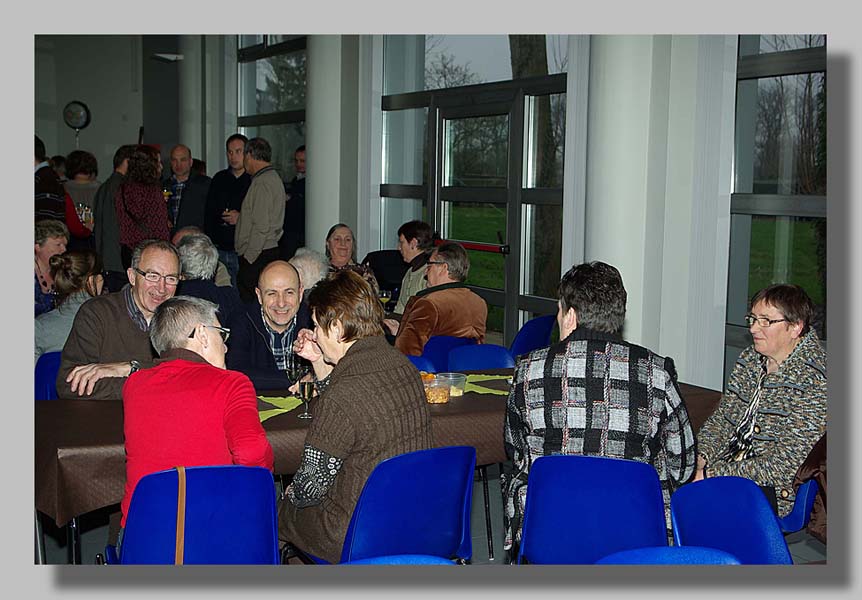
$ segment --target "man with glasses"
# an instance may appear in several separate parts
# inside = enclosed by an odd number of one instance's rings
[[[432,336],[442,335],[476,339],[479,344],[484,342],[488,309],[484,300],[465,285],[469,270],[469,257],[462,245],[452,242],[442,244],[435,249],[428,260],[425,269],[428,287],[418,292],[408,301],[400,322],[389,320],[385,324],[395,336],[395,347],[405,354],[417,356],[421,355],[425,344]]]
[[[129,375],[139,369],[152,366],[154,355],[148,334],[150,322],[156,308],[175,294],[180,275],[180,262],[176,248],[165,240],[145,240],[135,248],[127,274],[129,282],[121,291],[97,297],[81,306],[62,352],[61,363],[56,383],[59,397],[65,399],[85,398],[103,400],[120,400],[122,387]]]
[[[217,305],[206,300],[185,296],[177,296],[159,304],[150,322],[149,339],[159,356],[154,367],[132,374],[123,388],[124,426],[126,457],[126,479],[125,492],[121,505],[123,527],[135,487],[140,479],[148,474],[177,466],[230,465],[260,466],[273,470],[273,451],[260,422],[255,391],[248,377],[235,371],[226,370],[225,357],[229,330],[221,326],[216,315]]]

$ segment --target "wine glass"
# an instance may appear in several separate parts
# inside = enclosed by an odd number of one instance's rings
[[[296,383],[301,379],[306,370],[306,366],[304,360],[291,351],[286,358],[286,371],[289,381]]]
[[[380,289],[378,293],[378,299],[382,304],[385,312],[388,302],[390,301],[392,294],[390,290]]]
[[[304,412],[298,415],[298,418],[303,419],[309,419],[313,417],[308,411],[308,403],[314,392],[314,381],[299,381],[299,387],[300,395],[304,403]]]

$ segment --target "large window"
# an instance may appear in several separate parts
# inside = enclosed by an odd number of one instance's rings
[[[821,338],[826,340],[826,41],[824,35],[745,35],[739,37],[739,46],[733,195],[731,199],[731,229],[726,334],[725,381],[739,352],[752,342],[742,319],[748,308],[748,302],[755,292],[773,283],[794,283],[803,287],[815,303],[816,310],[814,326]]]
[[[501,36],[391,35],[384,38],[383,154],[382,169],[382,247],[395,247],[397,226],[415,217],[430,222],[442,237],[464,243],[472,262],[467,283],[489,303],[488,342],[508,343],[525,319],[536,313],[549,314],[557,310],[554,298],[560,273],[562,234],[562,197],[568,49],[568,36],[524,35]]]
[[[305,36],[272,35],[240,35],[239,40],[238,61],[239,105],[238,129],[248,137],[263,137],[271,144],[273,152],[273,164],[283,179],[290,180],[295,176],[293,157],[295,149],[305,143],[306,45]]]

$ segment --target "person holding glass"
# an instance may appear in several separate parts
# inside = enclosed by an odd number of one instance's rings
[[[307,295],[315,330],[301,330],[294,345],[295,353],[309,361],[320,397],[313,409],[300,466],[279,507],[279,538],[302,550],[333,563],[338,562],[349,522],[361,491],[371,472],[380,461],[402,453],[433,447],[430,416],[420,376],[408,359],[386,341],[382,328],[383,310],[376,294],[362,277],[349,270],[343,270],[318,283]]]
[[[778,515],[784,516],[791,511],[795,498],[793,481],[796,471],[827,427],[827,397],[826,352],[811,324],[814,309],[812,301],[800,286],[788,284],[775,284],[759,291],[752,297],[750,312],[744,317],[754,342],[738,358],[718,407],[698,432],[698,467],[693,481],[706,477],[732,475],[748,478],[762,486],[768,497],[774,489]]]

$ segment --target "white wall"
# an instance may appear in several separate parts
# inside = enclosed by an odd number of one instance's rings
[[[98,160],[100,181],[106,179],[111,173],[114,152],[120,145],[137,142],[138,129],[142,124],[141,36],[110,35],[93,36],[77,35],[37,35],[35,39],[35,117],[36,133],[45,143],[49,155],[61,154],[65,155],[75,149],[75,131],[63,123],[62,110],[69,101],[78,100],[88,105],[93,118],[88,127],[79,132],[80,149],[92,152]]]

